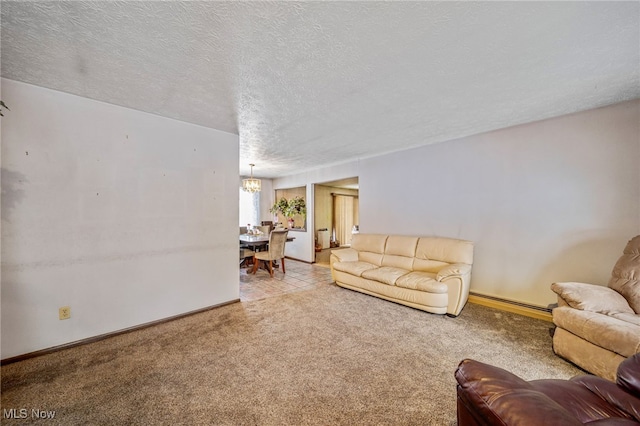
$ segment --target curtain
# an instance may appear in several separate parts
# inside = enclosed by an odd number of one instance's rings
[[[352,230],[354,223],[354,196],[345,196],[334,194],[333,200],[334,202],[334,230],[333,230],[337,243],[342,246],[351,244]]]

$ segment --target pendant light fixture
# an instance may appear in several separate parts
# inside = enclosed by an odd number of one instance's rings
[[[251,168],[251,177],[247,179],[243,179],[242,183],[242,187],[244,191],[251,193],[253,193],[261,191],[261,180],[259,179],[254,179],[253,176],[253,168],[256,164],[250,164]]]

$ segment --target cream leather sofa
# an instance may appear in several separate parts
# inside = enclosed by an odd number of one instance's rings
[[[640,234],[628,242],[621,257],[613,268],[612,275],[607,287],[598,285],[571,282],[555,283],[550,287],[558,296],[558,307],[553,310],[553,320],[556,326],[553,339],[553,348],[555,353],[594,374],[612,380],[616,379],[616,371],[620,363],[630,356],[640,352]]]
[[[433,313],[456,316],[460,313],[468,298],[473,257],[473,242],[439,237],[420,237],[373,234],[354,234],[351,247],[332,251],[330,262],[333,279],[340,286]]]

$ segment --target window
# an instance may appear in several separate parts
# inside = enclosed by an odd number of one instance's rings
[[[253,226],[260,225],[260,192],[252,193],[247,192],[239,188],[240,194],[239,198],[240,202],[239,207],[239,226],[245,226],[250,223]]]

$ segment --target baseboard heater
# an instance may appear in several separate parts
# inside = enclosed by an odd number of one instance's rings
[[[546,307],[542,307],[500,298],[493,296],[485,295],[473,292],[469,292],[469,302],[497,309],[522,315],[547,321],[552,322],[552,317],[551,312],[553,305]]]

